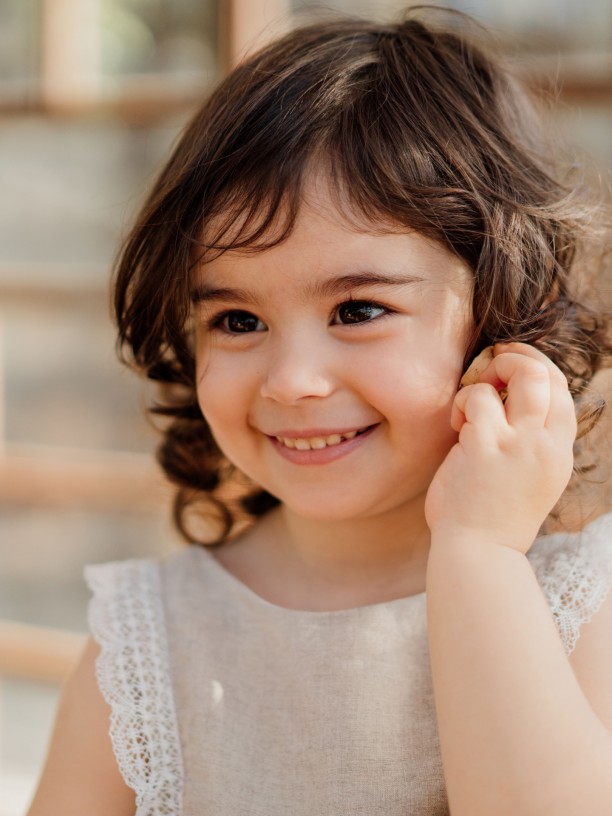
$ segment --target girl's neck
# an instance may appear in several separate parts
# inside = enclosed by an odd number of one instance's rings
[[[369,582],[378,578],[384,579],[399,570],[406,573],[418,568],[425,568],[429,546],[429,532],[422,513],[415,514],[412,520],[404,508],[393,513],[385,513],[384,517],[377,517],[339,522],[325,522],[297,517],[282,505],[277,512],[275,521],[280,534],[277,540],[282,541],[289,555],[304,572],[340,584],[350,585],[363,580]]]
[[[429,532],[421,508],[417,508],[411,513],[405,509],[379,517],[340,522],[326,522],[298,517],[282,506],[270,512],[241,537],[217,550],[217,558],[228,570],[258,594],[276,604],[296,609],[329,610],[349,608],[383,602],[423,592],[429,547]]]

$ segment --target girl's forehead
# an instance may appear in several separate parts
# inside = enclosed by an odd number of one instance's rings
[[[277,270],[284,271],[286,277],[296,277],[303,280],[316,278],[372,272],[382,276],[408,275],[425,280],[439,281],[449,277],[473,280],[465,263],[440,242],[400,223],[392,223],[374,215],[368,216],[351,201],[345,187],[333,184],[329,174],[319,169],[307,173],[295,214],[281,204],[268,230],[254,244],[244,243],[244,237],[256,233],[258,213],[247,207],[220,213],[209,222],[204,236],[223,235],[224,250],[211,252],[197,268],[197,281],[219,277],[235,279],[245,276],[257,279],[268,277]]]
[[[329,219],[326,213],[304,205],[290,234],[275,246],[257,250],[231,249],[200,265],[194,280],[197,290],[237,288],[263,292],[297,287],[305,295],[310,296],[363,286],[401,286],[405,284],[441,284],[462,290],[471,287],[473,276],[465,263],[441,244],[417,232],[385,232],[349,224],[343,219]]]
[[[399,220],[393,221],[376,211],[373,205],[366,213],[365,205],[359,206],[351,196],[351,180],[333,176],[321,163],[307,172],[302,190],[298,216],[319,218],[340,230],[374,235],[396,233],[410,233],[415,231]]]
[[[247,200],[221,209],[206,222],[203,231],[203,245],[209,248],[207,262],[226,255],[232,256],[265,254],[269,249],[294,250],[302,240],[306,240],[309,250],[341,240],[349,250],[356,243],[369,243],[368,239],[377,236],[415,234],[413,229],[398,222],[392,222],[375,213],[367,214],[356,206],[342,187],[335,186],[324,172],[309,172],[296,202],[290,201],[291,191],[275,208],[272,215],[267,201],[261,201],[257,207]]]

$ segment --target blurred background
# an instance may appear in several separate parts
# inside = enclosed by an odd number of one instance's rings
[[[319,4],[299,0],[0,0],[0,816],[22,816],[42,765],[61,682],[83,643],[88,595],[81,577],[85,563],[165,553],[180,545],[167,520],[169,492],[151,461],[156,437],[142,416],[147,389],[116,362],[108,296],[109,271],[121,236],[183,124],[212,85],[250,49],[267,38],[330,8],[389,19],[407,3],[357,0]],[[609,187],[612,152],[612,4],[607,0],[468,0],[446,4],[467,11],[494,29],[500,42],[532,85],[546,93],[554,86],[560,88],[549,122],[561,139],[576,145],[590,177]]]

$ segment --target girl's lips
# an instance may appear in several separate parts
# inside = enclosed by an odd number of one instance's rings
[[[274,436],[267,436],[278,453],[290,462],[307,465],[323,464],[334,461],[350,453],[362,445],[379,425],[373,425],[359,432],[353,438],[344,440],[336,444],[317,449],[301,450],[287,446],[281,442]],[[296,438],[287,433],[287,438]],[[327,432],[328,437],[335,434]]]

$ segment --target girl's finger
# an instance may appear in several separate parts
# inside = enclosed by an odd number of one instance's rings
[[[494,357],[508,352],[522,354],[540,362],[547,368],[551,376],[551,381],[554,386],[558,386],[563,390],[568,390],[568,385],[566,377],[554,362],[542,352],[534,347],[525,343],[514,342],[512,343],[499,343],[494,346],[493,351]]]
[[[451,423],[454,430],[459,431],[466,422],[479,426],[483,430],[487,428],[493,430],[502,425],[506,426],[506,417],[502,401],[496,389],[487,383],[479,383],[474,385],[469,385],[457,392],[452,408]]]
[[[494,356],[509,352],[522,354],[540,362],[545,365],[550,375],[551,390],[549,411],[545,423],[545,427],[565,426],[574,427],[575,434],[576,419],[575,406],[569,387],[567,379],[561,370],[544,354],[532,346],[522,343],[511,343],[507,344],[497,344],[494,349]]]
[[[506,384],[508,394],[505,404],[507,421],[512,427],[537,428],[545,426],[551,406],[551,383],[552,373],[549,367],[542,361],[529,354],[508,351],[496,354],[491,367],[501,382]]]

